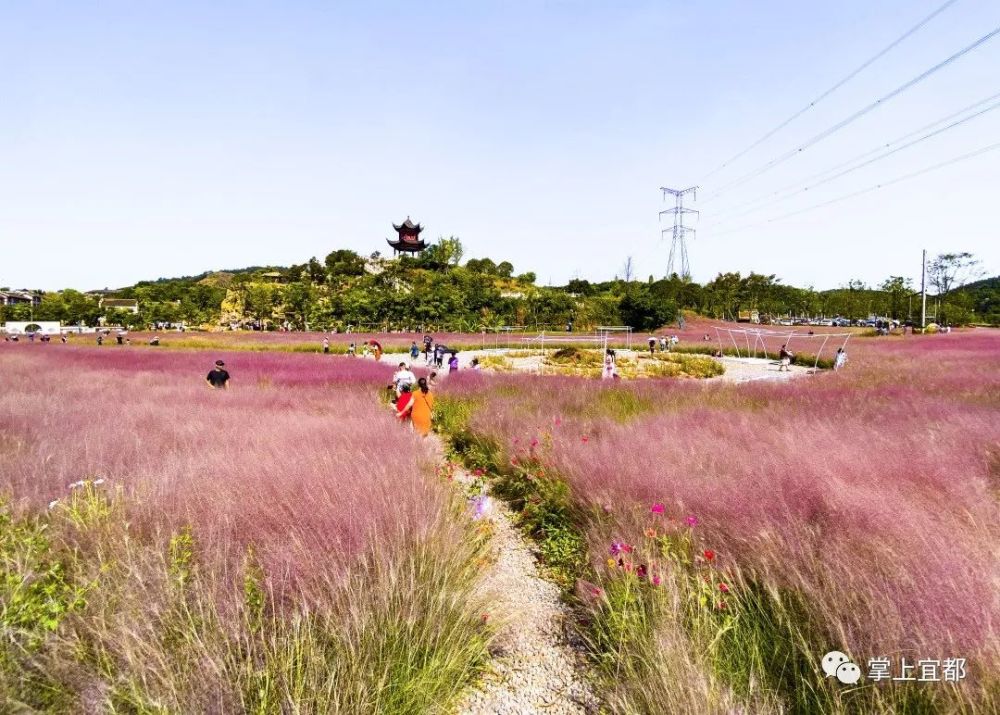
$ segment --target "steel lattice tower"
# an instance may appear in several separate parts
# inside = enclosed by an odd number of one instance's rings
[[[683,278],[690,279],[690,269],[686,244],[686,236],[688,232],[695,234],[697,230],[684,226],[684,215],[689,213],[698,214],[698,211],[684,207],[683,202],[684,196],[690,192],[696,201],[697,185],[682,190],[660,187],[665,201],[668,194],[675,197],[675,207],[660,212],[661,219],[664,214],[672,214],[674,218],[673,228],[661,230],[661,236],[671,231],[671,244],[667,268],[667,278],[676,272]],[[675,270],[679,256],[680,270]]]

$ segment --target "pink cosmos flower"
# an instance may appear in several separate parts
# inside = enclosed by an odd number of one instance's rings
[[[652,578],[652,582],[654,586],[660,586],[662,582],[662,578],[658,575],[654,575]]]
[[[651,507],[650,512],[657,514],[663,514],[665,510],[664,504],[660,503],[654,503]]]
[[[690,527],[698,526],[699,521],[697,517],[693,515],[688,515],[685,520],[686,524]]]
[[[730,589],[726,583],[721,582],[718,584],[719,590],[723,593],[727,593],[731,590]]]

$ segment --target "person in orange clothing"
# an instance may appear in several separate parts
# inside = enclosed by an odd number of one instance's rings
[[[422,377],[417,381],[418,389],[414,394],[411,404],[411,419],[414,430],[425,437],[429,434],[431,427],[434,398],[433,394],[430,392],[427,379]]]

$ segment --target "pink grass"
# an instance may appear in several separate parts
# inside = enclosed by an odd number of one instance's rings
[[[226,560],[239,558],[250,543],[275,580],[306,576],[348,563],[373,537],[420,533],[434,523],[448,499],[444,489],[428,477],[433,457],[424,443],[401,427],[377,400],[374,391],[385,383],[392,368],[359,359],[268,353],[198,353],[34,344],[0,347],[0,491],[9,493],[21,508],[42,508],[53,499],[65,499],[70,484],[81,479],[105,478],[104,488],[122,488],[129,497],[131,520],[142,528],[157,531],[192,523],[201,549]],[[234,379],[231,391],[209,390],[203,379],[216,358],[223,358]]]
[[[1000,608],[996,595],[1000,536],[1000,332],[974,331],[960,334],[859,341],[848,370],[777,384],[732,385],[661,381],[612,388],[572,379],[505,378],[503,391],[484,390],[482,381],[462,377],[448,385],[456,394],[475,393],[488,400],[472,425],[523,458],[532,439],[550,434],[553,446],[538,455],[568,479],[577,499],[599,511],[609,507],[611,523],[601,522],[590,535],[595,565],[603,563],[611,539],[640,543],[644,529],[696,514],[699,544],[718,552],[720,565],[771,585],[793,589],[805,595],[831,635],[856,654],[963,654],[987,669],[996,666]],[[652,403],[652,412],[624,423],[605,416],[615,399],[607,390],[631,393]],[[650,504],[663,502],[666,516],[650,513]]]

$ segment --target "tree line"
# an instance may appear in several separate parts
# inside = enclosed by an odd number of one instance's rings
[[[419,256],[384,257],[377,253],[366,257],[344,248],[290,267],[256,267],[140,283],[114,292],[114,297],[137,299],[140,314],[102,310],[99,297],[70,289],[42,294],[40,305],[0,306],[0,320],[58,320],[66,324],[95,324],[102,316],[108,324],[137,328],[164,323],[211,327],[226,326],[326,330],[352,328],[356,330],[426,329],[468,331],[518,325],[531,329],[590,329],[597,325],[631,325],[637,330],[650,330],[672,323],[681,309],[731,321],[752,309],[765,317],[790,316],[864,318],[874,315],[919,322],[920,294],[909,279],[891,275],[875,286],[851,279],[841,287],[824,291],[786,285],[774,274],[727,272],[702,285],[675,275],[660,279],[636,280],[629,260],[621,277],[599,283],[577,278],[562,286],[538,286],[533,272],[517,274],[511,262],[482,258],[463,260],[465,251],[458,237],[440,238]],[[970,282],[979,275],[978,261],[969,252],[939,255],[929,263],[929,318],[943,323],[1000,322],[1000,279]]]

